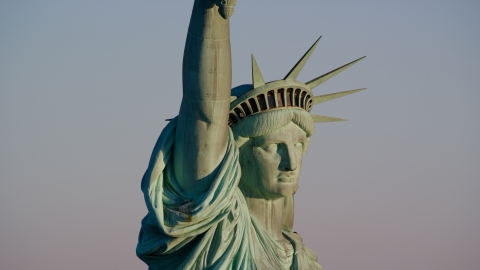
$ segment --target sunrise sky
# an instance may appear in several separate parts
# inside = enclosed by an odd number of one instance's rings
[[[325,270],[480,270],[480,38],[480,1],[427,0],[385,1],[273,1],[238,0],[231,22],[233,65],[233,86],[251,82],[250,54],[254,54],[266,81],[281,79],[321,34],[322,39],[298,79],[307,81],[362,56],[368,57],[314,90],[316,95],[364,87],[368,90],[314,107],[313,113],[349,119],[348,122],[318,124],[304,161],[296,203],[295,229],[314,251]],[[146,213],[140,182],[155,142],[166,122],[177,114],[181,98],[181,64],[192,0],[170,1],[59,1],[0,1],[0,270],[97,269],[148,269],[134,254],[141,220]]]

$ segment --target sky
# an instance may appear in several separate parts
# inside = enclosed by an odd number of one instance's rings
[[[428,0],[382,1],[266,1],[238,0],[231,22],[233,86],[251,82],[250,54],[254,54],[266,81],[281,79],[321,34],[322,39],[298,79],[307,81],[364,55],[365,59],[315,89],[316,95],[364,87],[368,90],[316,106],[312,113],[349,119],[348,122],[318,124],[304,160],[296,202],[295,230],[301,234],[307,246],[311,247],[325,270],[393,270],[408,269],[423,270],[480,270],[480,105],[480,32],[479,1]],[[135,249],[141,220],[147,211],[140,188],[140,182],[155,142],[166,122],[177,114],[181,99],[181,67],[184,43],[193,1],[114,1],[0,0],[0,270],[95,269],[148,269],[136,256]]]

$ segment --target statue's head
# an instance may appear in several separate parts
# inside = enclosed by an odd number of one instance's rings
[[[255,60],[252,55],[252,66],[253,84],[239,86],[232,89],[232,99],[228,124],[232,129],[237,145],[240,150],[240,161],[242,172],[240,183],[241,190],[247,197],[262,198],[270,200],[289,196],[295,193],[297,189],[303,155],[307,150],[310,138],[314,132],[314,122],[325,122],[344,121],[344,119],[309,114],[312,107],[319,103],[363,90],[359,89],[314,97],[312,89],[349,67],[363,58],[363,57],[314,79],[306,83],[298,82],[296,78],[320,39],[319,38],[283,80],[265,83]]]
[[[314,123],[309,113],[303,110],[290,108],[269,111],[246,119],[232,128],[240,153],[240,162],[242,170],[240,188],[247,197],[270,199],[276,199],[294,194],[297,189],[303,155],[308,148],[310,136],[314,133]]]

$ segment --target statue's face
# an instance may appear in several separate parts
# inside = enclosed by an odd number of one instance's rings
[[[240,148],[241,177],[240,186],[246,197],[272,199],[276,199],[294,194],[298,187],[298,182],[304,150],[308,147],[308,140],[305,132],[292,122],[285,126],[265,135],[253,138]]]

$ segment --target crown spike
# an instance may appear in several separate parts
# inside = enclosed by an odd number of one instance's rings
[[[251,57],[252,59],[252,75],[253,87],[254,89],[261,86],[265,84],[263,77],[256,61],[253,55],[253,53]]]
[[[368,88],[359,88],[361,89],[357,89],[345,91],[334,93],[317,96],[314,97],[313,105],[314,103],[314,105],[328,101],[334,99],[338,98],[355,93],[364,90]]]
[[[346,119],[331,117],[327,116],[323,116],[311,114],[312,120],[313,118],[314,123],[319,123],[332,122],[347,121]]]
[[[310,48],[302,57],[290,71],[285,77],[284,80],[295,80],[296,78],[299,74],[308,60],[310,56],[315,49],[322,36],[320,36],[317,40]]]
[[[329,79],[333,77],[361,60],[367,56],[364,56],[351,62],[336,69],[322,75],[306,83],[310,88],[311,89],[312,89],[323,83]]]

